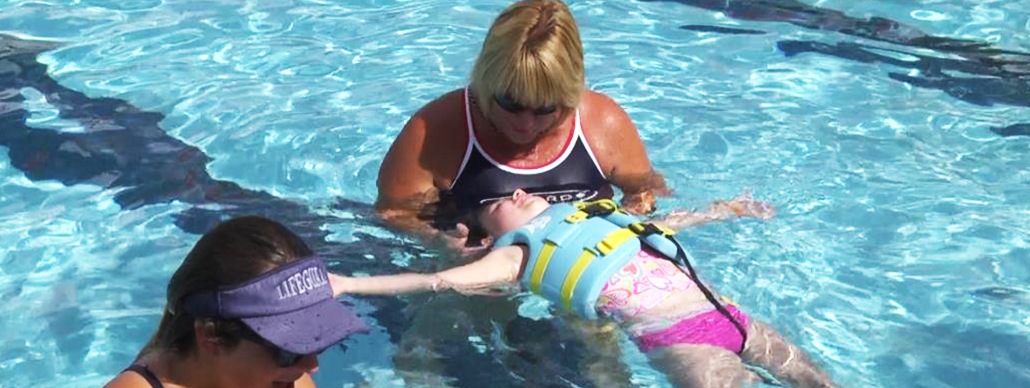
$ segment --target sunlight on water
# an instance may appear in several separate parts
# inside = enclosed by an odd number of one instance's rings
[[[706,280],[809,351],[844,387],[948,387],[1028,385],[1030,288],[1030,136],[1020,136],[1020,124],[1030,123],[1026,89],[1030,15],[1022,2],[944,1],[802,2],[834,10],[819,20],[763,21],[777,12],[705,8],[708,1],[569,1],[583,34],[588,85],[620,102],[637,125],[654,162],[676,194],[659,200],[660,212],[704,206],[747,190],[777,206],[778,216],[769,222],[735,221],[681,232]],[[198,237],[191,231],[244,204],[165,199],[139,206],[119,200],[137,193],[113,182],[134,177],[112,169],[150,168],[155,159],[192,155],[170,141],[117,148],[157,155],[131,160],[96,146],[121,130],[144,132],[149,140],[167,134],[202,153],[210,177],[268,195],[270,213],[291,221],[337,269],[362,274],[404,269],[442,269],[447,259],[377,225],[371,213],[381,159],[411,113],[434,97],[464,85],[490,23],[506,2],[381,1],[87,1],[13,1],[0,6],[0,30],[68,42],[37,57],[53,81],[0,59],[2,140],[80,138],[22,143],[0,156],[0,363],[0,386],[100,386],[129,363],[157,325],[168,278]],[[521,346],[580,346],[557,334],[541,343],[536,324],[554,319],[552,307],[541,298],[519,295],[470,309],[463,305],[481,300],[451,296],[388,298],[343,298],[376,327],[324,353],[316,380],[322,386],[396,387],[420,379],[470,384],[475,374],[498,373],[497,386],[517,385],[543,373],[563,386],[586,385],[576,360],[525,360]],[[998,57],[899,44],[923,33],[1010,50]],[[619,340],[635,386],[664,387],[669,383],[623,335]],[[533,335],[510,336],[501,307],[516,309]],[[901,22],[845,29],[839,15]],[[44,169],[62,154],[97,160]],[[106,117],[136,110],[153,113],[117,123]],[[437,332],[425,328],[437,320],[454,324]],[[181,190],[175,181],[148,190]],[[431,372],[410,370],[412,363],[430,365]],[[999,57],[1007,64],[980,71]],[[422,348],[419,341],[435,341],[439,348]],[[77,170],[106,172],[82,178]],[[83,94],[56,93],[58,86]]]

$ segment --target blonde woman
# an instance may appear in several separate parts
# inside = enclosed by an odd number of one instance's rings
[[[513,3],[497,17],[489,31],[474,66],[469,85],[432,100],[411,117],[388,151],[379,173],[377,209],[388,224],[436,244],[457,249],[464,248],[469,230],[459,223],[452,232],[442,233],[430,226],[422,215],[441,217],[464,214],[483,205],[509,197],[518,187],[553,202],[612,198],[614,185],[623,191],[622,205],[636,214],[653,210],[654,194],[667,192],[663,178],[653,170],[638,132],[625,111],[609,97],[586,89],[582,45],[576,23],[567,6],[558,0],[526,0]],[[426,206],[439,203],[440,207],[430,210]]]

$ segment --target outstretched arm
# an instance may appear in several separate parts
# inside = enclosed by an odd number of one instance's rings
[[[334,296],[337,297],[345,293],[358,294],[400,294],[427,291],[455,290],[464,293],[471,293],[515,282],[527,253],[526,248],[521,246],[506,246],[494,250],[480,259],[468,264],[431,274],[422,274],[414,273],[365,277],[347,277],[333,274],[329,274]]]
[[[677,230],[713,221],[727,220],[733,217],[749,217],[767,220],[775,216],[775,209],[771,203],[755,201],[747,191],[728,201],[717,201],[708,206],[704,211],[698,212],[686,210],[675,211],[657,222]]]

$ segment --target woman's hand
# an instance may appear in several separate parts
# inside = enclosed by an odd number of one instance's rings
[[[639,215],[648,214],[654,211],[656,201],[654,193],[647,191],[641,191],[643,192],[629,194],[625,194],[621,202],[621,207],[626,211],[632,214]]]
[[[450,252],[454,252],[464,257],[476,256],[482,254],[489,248],[492,243],[492,238],[487,237],[482,240],[479,245],[473,246],[467,246],[469,235],[469,228],[465,225],[461,223],[457,223],[454,229],[442,232],[437,235],[437,242]]]

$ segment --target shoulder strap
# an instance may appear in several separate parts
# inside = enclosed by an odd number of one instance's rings
[[[150,369],[143,365],[139,364],[132,364],[123,371],[129,371],[134,372],[140,375],[150,384],[152,388],[164,388],[163,384],[162,384],[158,378]]]

